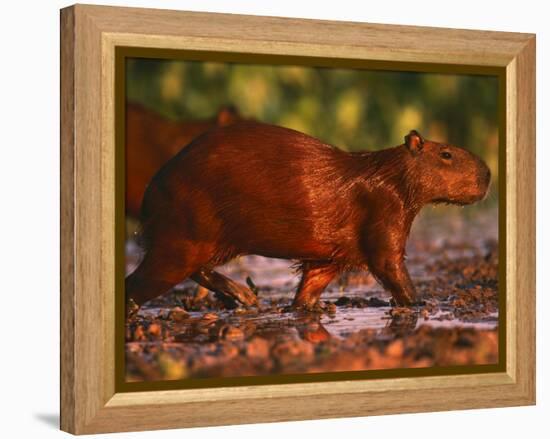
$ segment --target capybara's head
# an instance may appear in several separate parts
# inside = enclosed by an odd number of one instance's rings
[[[490,181],[490,170],[480,157],[462,148],[444,143],[440,143],[424,139],[418,132],[413,130],[405,138],[404,147],[408,149],[409,155],[408,179],[415,179],[411,182],[421,194],[425,202],[437,203],[441,202],[464,205],[476,202],[484,198],[487,193]]]

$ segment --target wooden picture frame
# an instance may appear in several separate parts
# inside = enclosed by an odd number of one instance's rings
[[[525,34],[386,25],[80,5],[61,10],[61,429],[76,434],[230,424],[521,405],[535,404],[535,35]],[[422,64],[439,63],[460,71],[461,66],[481,66],[500,69],[505,80],[506,246],[506,354],[505,371],[463,375],[277,384],[268,385],[132,392],[115,392],[115,219],[115,48],[132,47],[299,56]]]

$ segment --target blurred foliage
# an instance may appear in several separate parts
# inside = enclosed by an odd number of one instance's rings
[[[495,182],[498,177],[498,81],[496,77],[477,75],[461,75],[284,66],[140,59],[129,59],[127,63],[127,99],[141,104],[171,119],[200,119],[213,117],[222,105],[233,105],[245,117],[299,130],[346,150],[379,149],[402,144],[404,135],[415,128],[427,138],[466,147],[482,156],[491,168]]]

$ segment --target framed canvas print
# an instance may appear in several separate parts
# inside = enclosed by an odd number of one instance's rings
[[[535,396],[535,36],[524,34],[78,5],[61,10],[61,428],[74,434],[534,404]]]

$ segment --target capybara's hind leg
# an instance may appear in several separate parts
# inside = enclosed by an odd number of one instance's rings
[[[126,299],[127,307],[139,307],[148,301],[165,293],[173,287],[187,278],[198,268],[194,260],[184,256],[181,248],[176,252],[170,251],[170,249],[165,247],[159,247],[149,250],[143,260],[134,272],[129,275],[126,279]],[[131,312],[132,310],[126,309]]]
[[[231,302],[223,299],[228,297],[233,300],[241,303],[247,306],[258,305],[258,300],[256,296],[249,288],[234,281],[213,270],[204,267],[192,274],[191,278],[200,285],[216,293],[227,305],[231,306]]]
[[[295,308],[310,308],[316,305],[318,302],[322,293],[328,284],[334,279],[338,272],[337,267],[330,265],[316,265],[304,264],[302,268],[302,277],[292,306]]]

